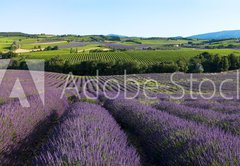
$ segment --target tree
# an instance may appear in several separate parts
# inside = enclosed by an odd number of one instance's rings
[[[198,63],[197,65],[196,63],[195,71],[193,72],[198,73],[203,73],[204,72],[204,68],[203,68],[202,64]]]
[[[233,70],[238,69],[239,63],[239,58],[233,54],[231,54],[228,56],[229,64],[229,70]]]
[[[188,66],[188,72],[191,73],[195,73],[196,72],[197,64],[201,64],[201,61],[198,56],[196,57],[194,57],[190,59]]]
[[[221,72],[228,71],[230,66],[229,63],[228,58],[229,57],[225,56],[221,58],[220,65],[220,70]]]
[[[157,63],[153,65],[148,68],[147,72],[152,73],[171,73],[179,71],[179,68],[177,64],[171,61],[167,62],[163,62]]]
[[[200,55],[199,55],[190,59],[188,67],[188,72],[191,73],[202,73],[204,72],[204,68],[202,64],[203,60],[203,58],[202,54]]]
[[[181,59],[177,60],[176,64],[178,65],[179,69],[179,71],[183,72],[187,72],[188,70],[188,65],[186,61]]]
[[[70,54],[74,53],[73,52],[73,48],[70,49]]]
[[[214,59],[214,56],[208,53],[209,52],[205,52],[199,55],[199,56],[201,63],[201,64],[203,67],[205,72],[215,72],[214,69],[214,61],[213,63]]]
[[[47,71],[60,72],[62,73],[64,70],[65,61],[59,58],[59,56],[57,56],[52,58],[46,62],[46,69]]]
[[[45,51],[58,50],[60,48],[58,46],[54,46],[54,47],[49,46],[45,48]]]
[[[2,53],[3,52],[0,53],[1,57],[1,59],[9,59],[13,58],[17,56],[17,54],[12,51],[8,51],[10,52]]]
[[[60,48],[57,46],[55,46],[51,49],[54,50],[58,50]]]
[[[48,46],[43,50],[48,51],[52,50],[52,47],[50,46]]]
[[[13,51],[20,48],[20,45],[18,41],[14,41],[11,46],[10,49],[12,51]]]
[[[213,66],[214,72],[220,72],[220,65],[221,59],[219,55],[217,53],[215,56],[214,54],[213,62]]]

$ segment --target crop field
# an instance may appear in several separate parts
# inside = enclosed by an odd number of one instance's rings
[[[240,46],[240,42],[239,41],[235,39],[230,39],[232,40],[228,39],[230,40],[216,41],[211,42],[211,46],[222,46],[220,45],[226,46],[233,45],[234,46],[238,46],[239,47]]]
[[[0,51],[4,51],[8,50],[8,49],[10,46],[10,44],[6,43],[1,43],[0,46]]]
[[[47,43],[41,42],[30,43],[24,44],[23,42],[21,48],[26,49],[34,49],[34,47],[36,47],[41,46],[39,47],[44,48],[48,46],[54,46],[59,45],[57,46],[65,45],[68,43],[65,41],[61,41],[57,42],[48,42],[50,43],[46,42]]]
[[[20,71],[8,70],[2,82],[0,94],[1,98],[0,111],[0,160],[2,165],[89,165],[125,165],[129,166],[152,165],[240,165],[240,138],[239,99],[226,100],[220,97],[220,91],[216,91],[216,96],[210,100],[201,100],[201,96],[198,92],[200,86],[205,96],[211,96],[212,88],[210,82],[200,83],[202,81],[209,79],[216,82],[216,86],[220,86],[222,81],[229,79],[234,80],[222,86],[223,92],[226,96],[236,95],[237,77],[235,72],[215,74],[196,74],[192,75],[194,82],[191,90],[197,99],[190,98],[190,74],[175,74],[174,81],[186,89],[186,94],[184,98],[174,100],[170,99],[170,95],[181,95],[183,90],[170,81],[171,74],[152,74],[128,75],[127,80],[134,79],[135,83],[128,81],[125,85],[123,76],[102,76],[98,77],[82,76],[70,76],[58,73],[45,73],[46,102],[43,106],[28,71]],[[17,77],[27,93],[27,97],[30,104],[30,108],[22,108],[18,100],[7,99],[11,91],[7,91],[13,87]],[[148,99],[143,96],[144,82],[154,78],[159,87],[153,90],[149,89],[145,93],[156,98]],[[137,98],[129,100],[124,99],[122,95],[126,92],[128,97],[134,96],[140,88],[140,93]],[[114,97],[109,100],[106,96]],[[115,78],[114,82],[108,81]],[[119,93],[119,97],[113,98]],[[65,96],[61,95],[64,90]],[[103,96],[104,91],[107,95]],[[73,88],[67,90],[64,88]]]
[[[108,61],[119,60],[136,61],[141,63],[144,64],[148,64],[155,63],[158,61],[176,61],[180,59],[184,59],[188,60],[193,57],[198,55],[203,52],[208,52],[212,54],[218,54],[222,56],[226,56],[232,53],[238,56],[240,55],[240,51],[236,50],[224,49],[199,50],[191,49],[169,50],[151,51],[136,51],[116,52],[112,52],[90,53],[82,53],[74,54],[76,53],[71,54],[69,53],[69,49],[64,49],[60,50],[52,51],[41,52],[25,53],[19,56],[24,56],[30,59],[49,59],[58,56],[62,59],[65,60],[69,61],[72,63],[78,63],[83,61],[92,60],[104,60]]]
[[[175,40],[171,39],[156,39],[152,40],[148,39],[140,39],[136,38],[134,39],[133,37],[133,41],[139,42],[143,44],[156,44],[160,45],[175,44],[183,44],[188,42],[190,40],[173,39]],[[200,42],[195,40],[194,40],[193,42]],[[122,42],[125,43],[129,43],[127,42]]]
[[[5,51],[9,50],[9,48],[13,42],[17,39],[18,40],[22,38],[12,37],[0,37],[0,53],[1,51]]]

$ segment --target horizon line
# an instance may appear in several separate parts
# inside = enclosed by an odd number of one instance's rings
[[[42,35],[42,34],[46,35],[61,36],[65,35],[82,36],[112,36],[110,35],[114,36],[118,36],[121,37],[122,35],[123,39],[125,37],[132,38],[136,37],[137,38],[189,38],[193,36],[208,34],[215,33],[225,32],[232,31],[240,31],[240,29],[238,30],[234,29],[236,30],[224,30],[214,31],[203,33],[196,34],[188,36],[177,35],[177,36],[147,36],[149,37],[145,36],[136,35],[138,36],[136,36],[124,35],[116,33],[102,34],[84,34],[80,35],[82,34],[67,33],[63,34],[62,32],[62,34],[46,33],[27,33],[22,31],[16,32],[18,31],[7,31],[9,32],[4,31],[0,31],[0,33],[21,33],[31,35]]]

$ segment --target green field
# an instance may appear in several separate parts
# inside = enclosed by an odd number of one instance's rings
[[[225,47],[230,45],[240,47],[240,42],[235,39],[230,39],[232,40],[226,40],[213,42],[212,41],[211,46],[217,46],[215,47],[220,46],[225,46]]]
[[[141,42],[143,44],[151,44],[164,45],[181,44],[188,43],[189,40],[178,39],[172,40],[174,39],[153,39],[155,40],[147,39],[140,39],[136,38],[135,40],[134,38],[134,41]]]
[[[55,45],[59,46],[68,44],[67,43],[66,41],[58,41],[60,42],[55,42],[49,43],[45,42],[47,43],[40,43],[42,42],[36,43],[38,42],[24,44],[24,42],[21,46],[21,48],[24,49],[34,49],[34,47],[36,47],[40,46],[41,48],[45,48],[49,46],[57,46]]]
[[[14,41],[19,41],[20,39],[24,39],[24,37],[0,37],[0,52],[3,51],[3,52],[8,51],[10,46],[11,46]]]
[[[108,61],[119,60],[136,61],[141,63],[144,64],[150,64],[155,63],[159,61],[176,61],[180,59],[185,59],[187,60],[203,52],[208,52],[212,54],[218,54],[222,56],[227,55],[233,53],[240,56],[240,51],[227,49],[217,49],[201,50],[189,49],[171,50],[149,51],[136,51],[116,52],[112,52],[90,53],[85,53],[71,54],[69,53],[69,49],[65,49],[61,50],[51,51],[38,52],[26,53],[19,56],[24,56],[30,59],[47,59],[45,60],[52,58],[58,55],[61,59],[70,61],[72,63],[77,63],[82,61],[93,60],[104,60]]]
[[[235,45],[240,45],[240,43],[235,40],[211,41],[206,41],[200,40],[165,38],[139,38],[135,37],[129,38],[123,38],[116,41],[106,37],[107,36],[78,36],[70,35],[64,36],[42,35],[37,35],[33,36],[4,36],[0,37],[0,52],[8,52],[13,42],[18,42],[20,46],[20,51],[15,53],[18,53],[18,57],[23,57],[31,59],[43,59],[47,60],[57,56],[61,59],[70,61],[72,63],[78,63],[83,61],[94,60],[104,60],[108,61],[119,60],[134,61],[139,62],[143,64],[150,64],[162,61],[176,61],[180,59],[188,60],[192,57],[198,55],[203,52],[208,52],[212,54],[218,54],[222,56],[226,56],[232,53],[238,56],[240,55],[240,51],[232,49],[200,49],[206,45],[215,46],[222,45],[226,46],[230,44]],[[141,46],[141,44],[149,45],[153,48],[159,47],[163,46],[164,50],[156,50],[148,51],[135,49],[135,47],[130,48],[125,51],[121,51],[107,52],[108,51],[112,49],[106,46],[102,46],[107,42],[114,43],[121,46],[128,46],[139,44],[137,45]],[[65,45],[69,45],[65,48],[64,46],[62,49],[51,51],[45,51],[33,50],[40,46],[42,50],[43,49],[49,46],[63,46]],[[81,44],[81,42],[85,42],[87,44],[84,46],[76,46],[71,42],[75,43],[78,42]],[[192,48],[188,48],[184,47],[184,44],[190,44],[197,47]],[[90,53],[91,50],[101,50],[106,52],[103,52]],[[74,50],[71,54],[69,50]],[[172,45],[180,45],[176,47]]]

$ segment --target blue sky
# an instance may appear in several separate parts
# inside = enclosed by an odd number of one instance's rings
[[[31,33],[66,34],[77,34],[81,35],[92,34],[119,34],[133,36],[141,36],[145,37],[158,36],[166,37],[173,36],[186,36],[203,33],[225,30],[240,30],[240,13],[239,9],[240,5],[240,0],[0,0],[0,23],[0,31],[13,31]]]

